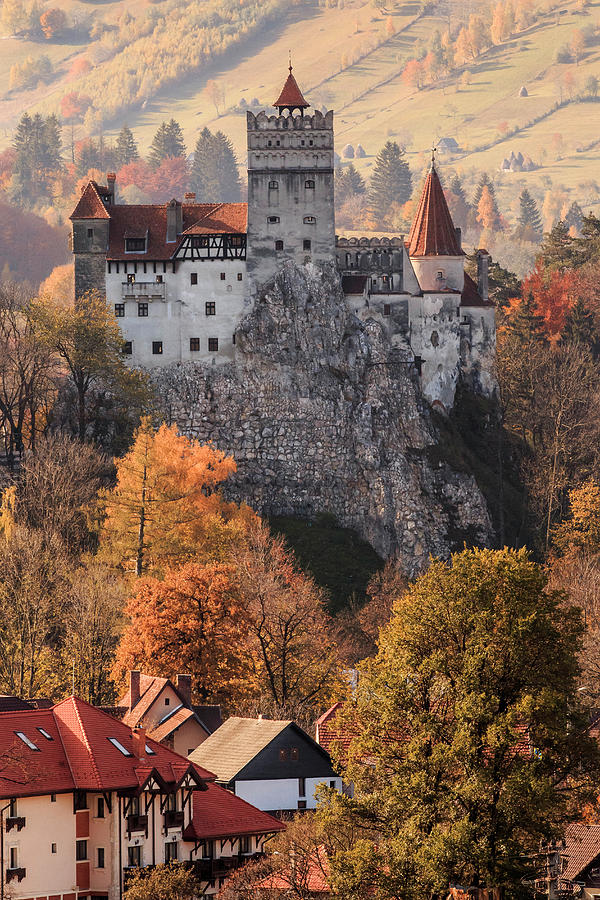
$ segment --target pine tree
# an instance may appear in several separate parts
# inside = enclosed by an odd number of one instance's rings
[[[575,344],[589,348],[593,356],[597,358],[600,348],[600,344],[595,324],[594,314],[590,311],[582,297],[578,297],[576,301],[567,313],[562,336],[562,342]]]
[[[454,175],[450,183],[449,190],[458,198],[468,207],[469,206],[463,186],[461,181],[458,175]]]
[[[115,150],[117,167],[120,168],[130,163],[139,158],[139,151],[133,134],[130,128],[126,125],[124,125],[118,135]]]
[[[518,221],[523,231],[524,235],[529,233],[535,238],[540,237],[543,230],[541,217],[539,209],[534,199],[526,188],[522,192],[519,198],[520,210]]]
[[[531,292],[526,292],[516,310],[510,317],[510,331],[517,344],[525,350],[534,344],[547,342],[547,337],[544,319],[537,310],[535,299]]]
[[[564,220],[565,224],[568,228],[573,228],[580,233],[583,220],[583,213],[578,203],[574,201],[569,208]]]
[[[335,190],[336,202],[340,207],[349,199],[366,192],[365,181],[352,163],[347,167],[339,170],[336,179]]]
[[[168,122],[163,121],[159,127],[155,135],[151,145],[148,159],[149,163],[156,169],[164,159],[178,157],[184,157],[186,150],[183,138],[181,127],[173,118]]]
[[[559,220],[552,227],[549,233],[545,234],[538,259],[542,262],[545,268],[561,271],[567,268],[571,268],[577,264],[577,239],[572,237],[569,233],[569,229],[564,222]]]
[[[101,158],[98,145],[91,137],[81,142],[76,153],[75,170],[78,177],[82,177],[86,175],[90,169],[99,169],[101,166]]]
[[[404,204],[411,198],[412,178],[408,164],[405,159],[405,151],[397,142],[387,141],[377,157],[373,174],[370,181],[369,200],[372,213],[377,222],[382,225],[389,223],[390,208],[394,205]]]
[[[488,174],[484,172],[481,176],[476,188],[472,203],[472,208],[477,209],[480,201],[482,192],[484,187],[487,187],[495,201],[495,191],[493,183]]]
[[[241,186],[237,162],[231,141],[220,131],[213,135],[206,126],[199,136],[195,149],[191,177],[191,183],[199,201],[204,202],[218,201],[223,202],[239,202],[241,195]]]
[[[216,150],[215,161],[218,190],[217,195],[214,199],[224,202],[239,202],[241,195],[241,184],[237,162],[232,143],[223,132],[219,131],[215,133],[215,146]]]

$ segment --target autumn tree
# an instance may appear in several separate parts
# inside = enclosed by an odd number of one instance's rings
[[[233,568],[230,564],[213,562],[202,564],[190,562],[177,569],[167,569],[164,579],[146,577],[136,584],[135,592],[124,607],[127,623],[119,644],[114,671],[116,680],[122,680],[127,670],[136,667],[155,674],[168,675],[183,668],[192,675],[194,695],[202,702],[222,702],[237,699],[253,687],[247,674],[252,671],[251,655],[248,644],[247,609],[235,585]]]
[[[51,8],[44,11],[40,18],[40,23],[43,34],[47,40],[54,40],[64,32],[67,26],[67,18],[65,12],[59,8]]]
[[[171,862],[167,864],[158,864],[150,870],[143,868],[136,869],[128,880],[124,893],[125,900],[193,900],[202,894],[202,889],[192,870],[179,863]]]
[[[206,96],[214,106],[218,117],[220,114],[220,107],[222,107],[225,101],[225,93],[222,84],[213,79],[209,79],[206,84]]]
[[[47,278],[40,284],[39,295],[49,297],[52,303],[64,306],[69,307],[74,305],[74,263],[67,263],[63,265],[55,267]]]
[[[495,199],[488,186],[484,185],[477,207],[477,220],[484,230],[489,231],[495,231],[499,226],[500,222],[499,215]]]
[[[115,460],[117,470],[116,485],[103,496],[106,516],[101,537],[102,547],[108,558],[124,570],[133,570],[138,577],[148,571],[194,558],[224,558],[231,544],[236,541],[245,521],[253,516],[249,509],[226,503],[218,492],[219,485],[236,470],[234,459],[210,445],[202,445],[178,434],[176,428],[163,425],[156,432],[149,418],[143,418],[130,449],[121,459]]]
[[[341,898],[359,897],[370,879],[371,896],[417,898],[445,892],[449,883],[503,890],[512,897],[534,873],[533,860],[542,837],[561,834],[567,822],[579,817],[582,804],[595,795],[599,762],[597,743],[588,735],[589,719],[578,689],[578,655],[584,631],[580,612],[566,607],[564,594],[548,589],[546,575],[521,551],[464,550],[447,563],[436,561],[397,601],[391,623],[382,631],[377,658],[364,666],[345,715],[354,736],[345,763],[345,779],[355,784],[354,798],[339,798],[331,809],[332,822],[353,823],[359,833],[352,849],[333,852],[330,858],[333,891]]]

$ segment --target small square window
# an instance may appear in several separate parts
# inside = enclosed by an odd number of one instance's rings
[[[153,355],[161,355],[163,352],[163,341],[152,341],[152,351]]]
[[[124,355],[132,355],[132,341],[124,341],[122,351]]]
[[[56,794],[54,793],[50,795],[50,798],[51,802],[56,802]]]
[[[216,315],[216,303],[212,301],[205,302],[205,316],[212,316]]]
[[[51,846],[51,852],[52,854],[56,854],[57,852],[57,845],[56,843],[52,843]]]
[[[127,276],[127,283],[130,284],[134,284],[135,282],[135,274],[133,273],[129,273]]]
[[[221,272],[220,275],[220,280],[222,281],[226,280],[226,274],[225,272]]]
[[[270,191],[271,190],[278,190],[279,186],[278,182],[276,181],[270,181],[268,186]]]
[[[195,338],[190,338],[190,351],[192,352],[196,352],[200,350],[200,339],[197,337],[193,337]]]
[[[303,250],[306,251],[310,251],[311,249],[311,240],[307,239],[303,240]]]
[[[214,352],[218,351],[219,347],[218,346],[218,338],[208,338],[208,349],[210,352]]]
[[[240,271],[240,273],[237,273],[237,280],[241,282],[243,279],[243,275]]]
[[[279,240],[275,241],[275,250],[278,251],[282,251],[284,248],[284,243],[282,240]]]
[[[148,317],[148,302],[139,302],[138,305],[138,317]]]
[[[170,698],[166,697],[168,698],[165,698],[164,703],[165,706],[169,706],[170,704]]]
[[[330,788],[334,789],[336,788],[336,784],[335,780],[330,780],[329,784]]]
[[[383,315],[386,316],[390,316],[391,314],[391,305],[386,303],[383,308]]]
[[[280,222],[280,218],[277,216],[269,216],[267,220],[269,224],[276,224]]]
[[[161,275],[156,275],[156,283],[162,284],[163,282],[163,276]]]
[[[116,317],[124,317],[125,315],[125,304],[121,303],[118,303],[114,305],[115,318]]]
[[[87,840],[76,840],[76,861],[83,861],[87,860]]]
[[[88,239],[92,240],[94,236],[94,229],[92,228],[88,228],[87,231],[87,235]]]
[[[198,283],[198,273],[194,272],[190,274],[190,284],[193,285],[197,285]]]
[[[97,868],[102,869],[105,867],[105,852],[104,848],[99,847],[97,850]]]
[[[300,810],[306,810],[307,808],[307,804],[306,800],[298,800],[297,807]]]

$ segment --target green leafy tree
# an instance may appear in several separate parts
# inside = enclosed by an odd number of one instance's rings
[[[119,133],[117,137],[115,148],[115,159],[117,167],[120,168],[138,159],[139,155],[138,147],[133,134],[131,130],[128,126],[124,125]]]
[[[128,881],[124,894],[125,900],[194,900],[202,895],[202,889],[192,870],[179,863],[172,862],[168,864],[159,864],[150,871],[143,868],[137,869]]]
[[[181,157],[185,156],[186,150],[181,127],[173,118],[168,122],[163,121],[159,127],[155,135],[151,145],[148,160],[154,168],[158,168],[162,161],[168,158]]]
[[[534,199],[526,188],[522,192],[519,198],[519,206],[520,208],[518,220],[523,236],[525,237],[532,236],[527,239],[536,239],[541,238],[543,229],[541,217],[539,209]]]
[[[374,220],[383,225],[390,223],[391,206],[405,204],[411,198],[412,184],[412,178],[408,164],[405,158],[405,150],[396,142],[388,141],[377,156],[369,190],[369,201]]]
[[[563,592],[548,590],[545,572],[530,560],[525,550],[466,550],[453,556],[450,564],[436,560],[396,603],[391,623],[381,633],[377,658],[363,666],[354,697],[345,714],[354,737],[347,754],[344,777],[355,785],[355,798],[333,799],[323,812],[331,820],[354,824],[359,835],[353,848],[332,854],[332,893],[341,898],[364,896],[365,872],[378,898],[423,898],[446,894],[449,883],[504,889],[506,896],[520,896],[524,879],[532,876],[540,839],[561,834],[566,824],[581,815],[582,805],[595,796],[600,760],[596,741],[588,735],[589,719],[578,689],[578,655],[584,631],[580,609],[567,608]]]

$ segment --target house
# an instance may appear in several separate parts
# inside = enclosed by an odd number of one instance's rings
[[[146,675],[132,669],[129,673],[129,688],[116,707],[103,708],[132,728],[143,727],[151,738],[185,757],[222,724],[221,711],[218,705],[193,705],[191,698],[191,676],[187,674],[178,674],[174,683],[168,678]]]
[[[342,785],[341,779],[333,770],[329,754],[292,721],[231,717],[189,756],[189,760],[215,773],[215,781],[260,809],[279,814],[298,810],[316,808],[315,791],[322,783],[341,791]]]
[[[11,900],[120,900],[129,875],[136,868],[180,859],[195,869],[207,894],[216,893],[228,871],[261,852],[266,838],[284,827],[281,823],[214,784],[214,774],[148,737],[143,729],[133,729],[104,712],[73,696],[48,709],[25,709],[0,712],[0,874],[0,896],[10,895]]]
[[[584,900],[600,900],[600,825],[589,825],[581,823],[573,823],[567,827],[564,839],[550,843],[543,851],[543,869],[536,884],[537,891],[544,893],[552,900],[567,896]]]

